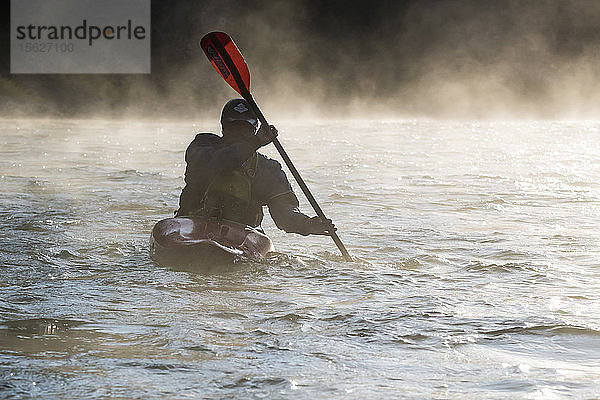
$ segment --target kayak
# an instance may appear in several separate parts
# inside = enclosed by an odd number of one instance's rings
[[[157,263],[168,266],[211,266],[217,264],[231,264],[240,260],[259,260],[264,258],[267,253],[275,250],[271,241],[264,233],[250,227],[213,219],[197,218],[187,218],[167,218],[156,223],[152,230],[150,241],[150,256]]]
[[[231,264],[240,260],[261,260],[270,252],[274,250],[271,240],[263,233],[250,227],[213,219],[195,218],[187,218],[167,218],[156,223],[152,230],[150,241],[150,256],[157,263],[169,266],[208,266],[216,264]]]

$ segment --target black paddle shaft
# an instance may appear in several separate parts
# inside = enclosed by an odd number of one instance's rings
[[[232,74],[241,93],[244,99],[248,102],[263,126],[269,126],[268,122],[257,105],[242,78],[233,61],[221,43],[218,39],[213,41],[217,51],[221,56],[229,70]],[[325,221],[328,221],[324,213],[297,170],[278,139],[274,138],[273,143],[314,210],[319,218]],[[330,235],[338,248],[341,252],[345,260],[351,261],[352,258],[338,236],[331,223],[329,230]]]

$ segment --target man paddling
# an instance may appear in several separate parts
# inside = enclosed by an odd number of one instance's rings
[[[324,221],[317,217],[310,217],[299,211],[299,203],[284,172],[278,162],[257,152],[258,149],[272,142],[278,134],[274,126],[262,126],[257,131],[258,119],[245,99],[234,99],[226,103],[221,113],[222,136],[209,133],[199,133],[187,148],[185,158],[187,165],[185,175],[185,184],[180,197],[180,208],[174,214],[178,217],[191,217],[214,218],[259,228],[263,218],[262,206],[268,206],[270,214],[278,228],[290,233],[298,233],[302,235],[330,235],[329,229],[334,226],[330,220]]]

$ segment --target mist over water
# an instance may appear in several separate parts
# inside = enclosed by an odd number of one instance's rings
[[[270,119],[288,116],[351,117],[378,117],[509,118],[593,118],[599,110],[600,6],[596,1],[490,1],[468,0],[446,1],[378,1],[372,2],[318,1],[271,2],[261,1],[156,1],[152,2],[152,75],[84,75],[20,76],[8,74],[8,56],[3,62],[0,86],[4,114],[96,115],[209,118],[235,93],[220,80],[196,44],[207,31],[223,30],[232,36],[250,65],[254,95]],[[8,55],[8,38],[5,33],[4,54]]]

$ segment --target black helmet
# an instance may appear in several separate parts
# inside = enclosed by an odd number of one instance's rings
[[[249,123],[254,126],[255,130],[258,126],[258,121],[257,117],[246,100],[244,99],[234,99],[227,102],[222,110],[221,119],[222,126],[224,123],[236,121],[244,121]]]

